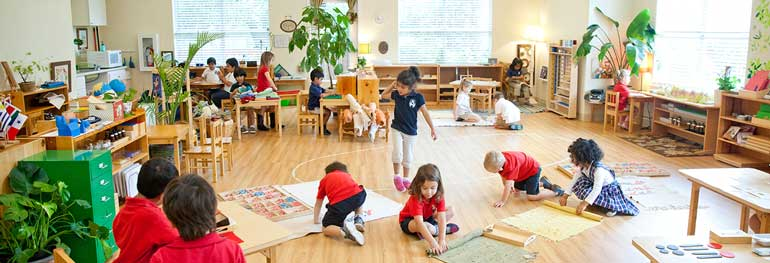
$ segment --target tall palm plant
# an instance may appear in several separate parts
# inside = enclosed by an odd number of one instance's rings
[[[174,65],[174,62],[163,60],[160,54],[156,54],[154,59],[163,90],[163,97],[166,98],[165,105],[163,99],[158,97],[154,98],[156,109],[162,110],[156,114],[157,124],[174,124],[177,111],[180,105],[190,97],[190,93],[185,88],[188,79],[187,74],[192,60],[200,49],[209,43],[224,36],[220,33],[199,32],[195,41],[189,44],[187,57],[182,66]]]

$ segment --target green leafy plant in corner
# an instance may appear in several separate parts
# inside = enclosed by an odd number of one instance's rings
[[[32,77],[35,73],[48,71],[48,67],[38,61],[32,60],[25,62],[32,56],[31,52],[28,52],[25,54],[26,58],[25,60],[15,60],[10,63],[13,65],[13,70],[19,74],[22,79],[22,83],[32,82]]]
[[[357,69],[360,70],[365,68],[367,64],[367,61],[365,57],[358,57],[357,60]]]
[[[303,71],[308,71],[326,64],[328,72],[334,72],[334,74],[339,74],[343,72],[343,66],[337,62],[344,57],[348,52],[355,52],[356,50],[351,40],[350,41],[348,31],[350,24],[349,17],[336,7],[331,14],[320,7],[320,1],[315,1],[312,5],[308,6],[303,9],[302,16],[297,28],[293,33],[288,47],[290,52],[305,48],[305,56],[301,61],[299,66]],[[334,71],[330,68],[334,65]],[[333,75],[328,78],[332,79]]]
[[[200,49],[209,43],[224,36],[218,33],[199,32],[195,41],[189,44],[187,57],[181,67],[170,61],[163,60],[161,54],[156,54],[154,59],[163,90],[163,97],[166,98],[164,106],[163,98],[158,97],[154,97],[157,112],[156,119],[158,124],[174,124],[177,111],[180,105],[190,97],[190,92],[185,89],[187,78],[187,73],[192,60]]]
[[[614,44],[608,33],[599,24],[593,24],[588,27],[582,38],[582,41],[574,55],[575,59],[583,58],[590,54],[592,50],[598,51],[598,58],[601,62],[607,57],[615,75],[620,69],[629,69],[632,75],[638,75],[640,67],[644,63],[647,53],[653,53],[653,46],[656,33],[650,22],[651,18],[650,9],[645,9],[638,13],[629,25],[626,31],[626,38],[622,40],[619,28],[620,23],[606,15],[602,10],[596,7],[596,11],[603,17],[610,21],[616,32],[616,41]],[[599,46],[592,45],[595,39],[598,41]],[[615,43],[622,44],[622,47],[616,47]]]
[[[724,91],[730,91],[734,90],[739,82],[739,79],[735,76],[732,75],[732,71],[730,66],[725,67],[725,72],[716,79],[718,87],[719,90]]]
[[[109,258],[112,254],[111,247],[105,242],[110,238],[109,230],[90,221],[78,221],[70,211],[76,207],[89,208],[90,204],[83,200],[73,200],[66,184],[62,182],[50,182],[48,177],[44,170],[32,164],[24,163],[11,170],[9,176],[12,193],[0,195],[0,203],[4,208],[0,222],[0,262],[26,262],[32,259],[45,257],[52,254],[52,248],[63,248],[69,253],[69,247],[62,241],[62,237],[74,235],[84,239],[99,239],[104,249],[105,258]]]

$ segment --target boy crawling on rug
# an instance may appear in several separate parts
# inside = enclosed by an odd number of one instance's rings
[[[521,115],[519,108],[515,106],[512,102],[506,100],[502,92],[496,92],[493,98],[494,98],[496,121],[494,127],[498,129],[515,130],[522,130],[524,126],[520,123]]]

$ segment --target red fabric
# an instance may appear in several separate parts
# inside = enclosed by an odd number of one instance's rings
[[[225,238],[233,241],[238,244],[245,242],[237,236],[234,232],[226,232],[221,234],[221,236]]]
[[[269,70],[267,66],[261,66],[258,72],[257,81],[257,87],[256,92],[261,92],[271,87],[270,80],[264,74],[269,72]]]
[[[628,105],[628,101],[629,93],[628,89],[626,85],[620,82],[619,82],[614,85],[613,91],[620,93],[620,95],[618,103],[618,111],[622,111],[625,110]]]
[[[399,222],[402,222],[408,217],[422,216],[424,220],[425,219],[429,218],[435,213],[442,212],[446,212],[445,199],[438,200],[437,201],[435,197],[428,200],[422,200],[421,202],[417,196],[411,195],[407,201],[404,207],[401,211],[399,215]]]
[[[179,262],[194,263],[198,262],[205,263],[213,262],[241,263],[245,262],[244,256],[240,247],[233,241],[220,236],[217,232],[213,232],[199,239],[191,241],[185,241],[180,238],[161,248],[153,255],[150,262],[154,263],[171,262]]]
[[[322,199],[328,196],[330,206],[357,194],[364,190],[353,180],[351,175],[345,172],[335,170],[328,174],[320,181],[318,190],[317,199]]]
[[[119,257],[113,262],[117,263],[130,262],[149,262],[153,254],[161,247],[169,243],[178,238],[177,230],[173,228],[162,211],[156,204],[149,200],[144,198],[127,198],[124,206],[117,215],[113,223],[113,231],[116,242],[120,250]]]
[[[523,152],[518,152],[513,151],[509,152],[503,152],[503,156],[505,157],[506,161],[501,172],[498,173],[507,180],[512,180],[516,182],[521,182],[536,174],[540,166],[538,162]]]

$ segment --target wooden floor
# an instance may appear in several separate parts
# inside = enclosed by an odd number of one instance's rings
[[[420,133],[415,153],[414,168],[426,163],[435,163],[442,171],[448,204],[456,208],[457,215],[452,221],[460,225],[461,231],[449,237],[456,238],[472,230],[536,207],[539,203],[514,198],[502,208],[493,208],[491,204],[499,198],[501,188],[498,176],[485,171],[482,162],[485,153],[490,150],[514,150],[526,152],[538,160],[543,167],[543,173],[557,183],[566,185],[569,179],[554,169],[553,164],[568,159],[567,146],[578,137],[596,139],[605,152],[605,162],[635,160],[652,162],[670,171],[674,175],[662,179],[689,199],[690,184],[675,171],[682,168],[728,167],[710,157],[692,157],[666,158],[626,142],[609,132],[603,134],[600,124],[567,120],[550,113],[523,115],[524,130],[516,132],[477,127],[458,128],[452,127],[437,127],[438,141],[431,141],[425,120],[420,120]],[[243,142],[235,142],[235,168],[215,186],[217,191],[267,184],[289,184],[320,179],[327,164],[336,160],[347,164],[353,177],[364,186],[401,203],[409,197],[405,194],[397,192],[392,185],[392,170],[389,145],[380,139],[373,144],[364,139],[354,141],[349,137],[339,143],[336,134],[327,137],[312,135],[308,129],[301,136],[297,136],[293,109],[284,109],[286,127],[282,138],[274,132],[260,132],[255,135],[243,135]],[[559,243],[539,238],[527,248],[538,253],[537,262],[647,262],[643,256],[632,247],[631,238],[638,235],[686,235],[688,210],[652,212],[643,211],[637,217],[618,216],[605,219],[600,225]],[[278,250],[278,262],[306,262],[312,258],[312,262],[436,262],[425,255],[426,243],[401,233],[395,216],[367,223],[366,246],[360,247],[351,242],[331,239],[317,234],[283,243]],[[739,207],[707,190],[702,190],[701,204],[710,206],[699,213],[697,235],[707,235],[709,228],[738,228]],[[249,262],[260,262],[260,257],[251,255]],[[571,206],[578,202],[571,198]]]

